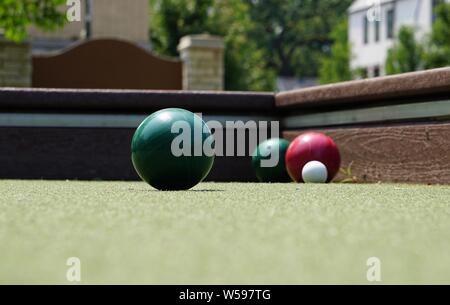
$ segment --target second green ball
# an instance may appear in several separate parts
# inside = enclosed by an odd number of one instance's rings
[[[255,150],[252,157],[252,165],[259,181],[273,183],[291,182],[292,180],[288,174],[285,165],[285,158],[286,152],[289,146],[290,142],[284,139],[276,138],[272,138],[261,143]],[[262,162],[264,159],[270,165],[276,165],[267,167]]]

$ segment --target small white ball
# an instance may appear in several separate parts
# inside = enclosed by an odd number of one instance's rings
[[[328,171],[325,165],[322,163],[318,161],[313,161],[309,162],[303,167],[302,172],[302,177],[304,182],[307,183],[326,183],[326,182],[328,178]]]

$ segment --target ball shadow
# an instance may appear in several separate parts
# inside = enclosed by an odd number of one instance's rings
[[[174,192],[178,193],[185,192],[204,193],[210,193],[221,192],[225,192],[225,190],[217,189],[212,189],[204,190],[200,189],[194,190],[177,190],[179,191],[173,190],[162,190],[152,189],[144,190],[128,189],[128,191],[137,192],[156,192],[167,193]]]

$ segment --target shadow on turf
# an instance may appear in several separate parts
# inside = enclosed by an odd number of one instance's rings
[[[213,192],[225,192],[225,190],[218,190],[212,189],[214,190],[189,190],[186,192],[206,192],[204,193]]]
[[[192,190],[176,191],[162,191],[154,189],[139,190],[133,189],[129,189],[129,191],[140,192],[159,192],[163,193],[176,192],[190,192],[205,193],[224,192],[226,191],[224,190],[219,189],[215,189],[201,190],[203,189],[195,190],[196,189]]]

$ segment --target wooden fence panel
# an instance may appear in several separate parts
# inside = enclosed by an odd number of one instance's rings
[[[176,60],[159,58],[142,48],[131,43],[118,40],[101,39],[88,41],[55,55],[39,55],[33,56],[32,63],[33,67],[32,80],[32,86],[39,88],[74,88],[97,89],[147,89],[178,90],[182,89],[182,61]]]

